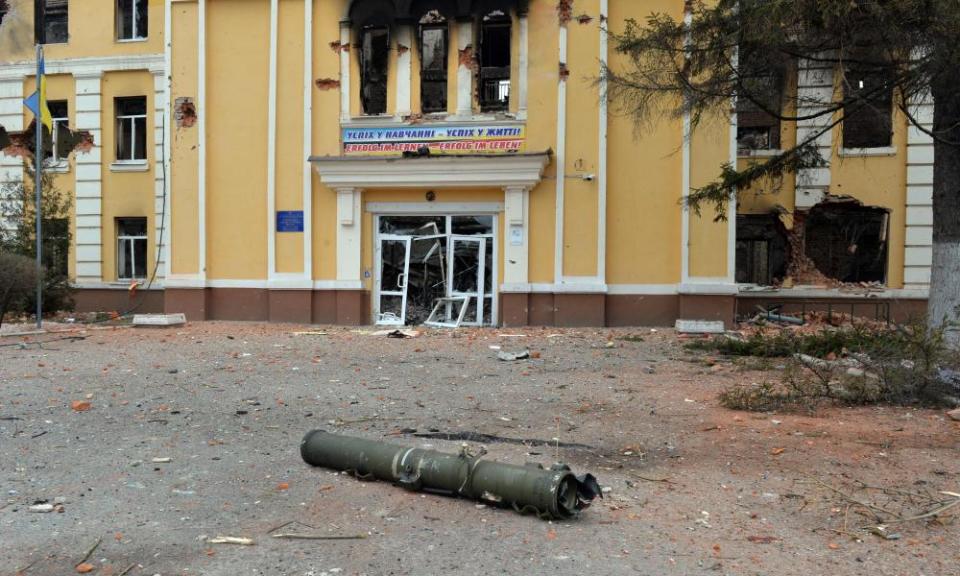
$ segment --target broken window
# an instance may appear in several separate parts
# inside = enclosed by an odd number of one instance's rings
[[[776,213],[764,215],[738,215],[736,222],[736,282],[763,285],[776,284],[786,276],[789,245],[784,227]]]
[[[146,125],[147,113],[146,96],[115,98],[116,126],[116,161],[121,162],[141,162],[146,160],[147,129]]]
[[[888,68],[884,65],[850,64],[845,68],[843,89],[846,103],[842,125],[843,147],[848,149],[887,147],[891,145],[892,127],[892,106],[893,86]]]
[[[117,38],[120,40],[139,40],[147,38],[148,28],[148,17],[147,0],[117,0],[116,17],[117,15]]]
[[[486,111],[507,110],[509,105],[511,53],[511,21],[509,16],[502,11],[497,10],[483,17],[480,24],[479,77],[478,85],[481,110]]]
[[[811,208],[805,220],[805,255],[812,260],[819,271],[832,278],[844,282],[860,282],[881,283],[885,282],[888,245],[888,212],[882,208],[866,207],[854,201],[842,202],[825,202]]]
[[[61,276],[67,276],[69,264],[70,232],[69,234],[70,218],[44,218],[42,222],[43,232],[43,263],[45,268]]]
[[[390,40],[388,28],[383,26],[369,26],[363,28],[361,32],[361,98],[363,113],[368,115],[385,114],[387,110],[387,78]]]
[[[1,25],[9,9],[7,0],[0,0],[0,23]]]
[[[780,145],[780,121],[775,114],[779,114],[782,108],[784,77],[783,71],[770,72],[769,62],[761,62],[746,49],[741,52],[740,81],[743,85],[742,92],[749,94],[750,98],[742,96],[737,98],[736,104],[737,120],[737,146],[739,151],[778,149]]]
[[[116,222],[117,230],[117,279],[122,280],[141,279],[146,278],[147,260],[147,219],[143,217],[131,218],[117,218]]]
[[[435,10],[430,10],[420,21],[419,35],[421,94],[421,109],[423,113],[445,112],[447,108],[448,30],[448,25],[445,19]]]
[[[49,44],[62,43],[68,42],[68,0],[45,0],[45,43]]]
[[[53,131],[52,136],[52,150],[45,150],[45,158],[57,161],[67,158],[60,148],[61,132],[69,130],[68,103],[64,100],[48,100],[47,104],[52,118]]]

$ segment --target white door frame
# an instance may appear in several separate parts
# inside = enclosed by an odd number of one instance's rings
[[[446,220],[448,244],[448,250],[450,244],[449,240],[452,235],[452,217],[457,216],[492,216],[492,234],[466,236],[464,237],[485,238],[487,250],[492,250],[492,261],[491,326],[499,326],[499,243],[500,237],[499,208],[485,210],[479,209],[466,212],[461,210],[461,205],[453,204],[448,211],[442,203],[423,203],[426,207],[421,211],[416,209],[418,203],[409,203],[400,211],[373,212],[370,204],[366,208],[373,213],[373,292],[371,296],[371,308],[375,322],[379,317],[381,263],[380,239],[384,237],[398,236],[380,232],[380,217],[417,215],[427,217],[445,216]],[[470,208],[481,208],[481,205],[475,205]]]
[[[448,240],[448,284],[447,297],[454,297],[470,296],[476,303],[476,321],[463,321],[462,325],[475,326],[483,326],[485,299],[485,273],[487,237],[483,235],[472,236],[464,235],[449,235]],[[455,247],[458,242],[468,244],[477,244],[478,256],[478,265],[476,273],[476,284],[477,288],[475,292],[462,292],[454,290],[455,266]]]
[[[406,306],[408,295],[408,278],[409,272],[412,236],[384,234],[379,234],[374,247],[375,260],[377,264],[374,285],[375,298],[373,298],[374,312],[374,321],[376,325],[405,326]],[[403,242],[405,246],[405,257],[403,277],[403,286],[398,286],[396,290],[392,289],[385,290],[381,284],[382,280],[381,272],[382,252],[382,245],[383,241]],[[399,321],[382,321],[380,307],[382,296],[402,296],[401,312]]]

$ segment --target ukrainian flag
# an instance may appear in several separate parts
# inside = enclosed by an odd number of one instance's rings
[[[45,65],[44,58],[41,56],[39,67],[38,88],[33,94],[24,100],[24,104],[36,117],[40,118],[41,123],[52,133],[53,129],[53,125],[52,116],[47,105],[46,88]]]

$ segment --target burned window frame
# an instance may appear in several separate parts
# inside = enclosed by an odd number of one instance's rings
[[[44,11],[44,33],[43,44],[61,44],[69,42],[69,0],[45,0]]]
[[[1,25],[9,10],[8,0],[0,0],[0,23]]]
[[[391,25],[368,25],[359,28],[359,47],[360,91],[361,109],[363,114],[369,116],[387,115],[389,87],[389,66],[392,37]],[[374,49],[372,42],[373,35],[381,32],[385,37],[385,48],[382,54],[373,54]],[[382,70],[378,70],[382,79],[375,79],[371,77],[377,64],[374,60],[382,58]],[[367,38],[371,38],[371,47],[367,48]],[[373,90],[377,90],[378,94],[372,94]]]
[[[130,42],[147,40],[149,32],[149,0],[116,0],[115,4],[116,20],[116,37],[119,42]],[[129,23],[129,33],[124,29]]]
[[[495,112],[508,110],[510,105],[510,94],[512,87],[512,75],[513,51],[512,41],[513,29],[513,19],[510,11],[494,10],[478,17],[477,31],[478,47],[476,54],[476,69],[477,95],[481,112]],[[487,35],[495,30],[506,30],[506,49],[507,57],[505,66],[487,66],[488,62],[491,58],[488,49],[495,40],[488,39]],[[506,85],[506,98],[499,97],[505,81]]]
[[[885,148],[892,146],[893,137],[894,86],[892,69],[885,63],[871,63],[870,56],[862,54],[863,50],[849,54],[850,60],[842,64],[842,89],[844,102],[843,117],[841,124],[842,149],[849,150]],[[875,81],[877,88],[871,86]]]
[[[761,53],[754,52],[755,48],[750,46],[741,46],[738,55],[738,80],[742,91],[751,97],[737,97],[736,102],[737,127],[736,141],[738,154],[746,154],[758,150],[779,150],[781,146],[781,134],[782,120],[777,115],[782,113],[787,88],[786,79],[795,67],[789,62],[772,62]],[[750,134],[762,134],[764,130],[766,135],[760,139],[749,140]]]
[[[420,88],[420,102],[421,112],[425,114],[438,113],[443,113],[447,111],[449,102],[449,90],[450,22],[436,10],[431,10],[418,21],[417,28],[417,43],[419,60]],[[438,59],[444,65],[439,69],[427,69],[425,65],[426,59],[426,53],[424,47],[424,38],[427,31],[440,31],[443,45],[442,54]],[[428,97],[432,92],[431,87],[439,92],[439,101],[435,103],[428,101]]]

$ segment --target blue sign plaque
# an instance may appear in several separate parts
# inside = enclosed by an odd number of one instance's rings
[[[277,211],[276,216],[276,232],[304,232],[304,215],[303,211]]]

